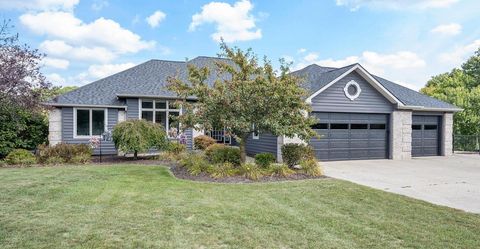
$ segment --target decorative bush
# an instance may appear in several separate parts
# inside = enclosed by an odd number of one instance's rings
[[[205,158],[202,154],[192,153],[187,153],[180,161],[180,165],[187,168],[187,171],[192,175],[197,175],[203,172],[204,173],[208,173],[210,169],[210,164]]]
[[[194,144],[195,148],[200,150],[204,150],[211,145],[216,144],[216,140],[209,136],[205,135],[201,135],[199,136],[194,138]]]
[[[251,180],[258,181],[263,175],[262,169],[255,164],[251,163],[244,163],[246,164],[242,164],[239,169],[241,175],[242,175]]]
[[[234,168],[233,164],[228,162],[223,162],[225,163],[217,164],[213,165],[210,170],[210,175],[214,178],[222,178],[234,176],[238,171],[238,170]]]
[[[264,168],[268,168],[270,165],[276,161],[276,159],[274,155],[270,153],[260,153],[255,155],[255,163],[259,166]]]
[[[34,155],[30,152],[28,150],[22,149],[16,149],[14,150],[13,150],[6,156],[5,161],[7,164],[14,165],[19,165],[28,166],[33,164],[36,163],[36,159]]]
[[[225,162],[229,162],[236,166],[240,165],[240,152],[239,148],[230,146],[228,146],[221,144],[213,144],[208,147],[205,151],[206,158],[212,163],[215,164],[220,164]]]
[[[0,161],[0,169],[2,167],[6,167],[7,165],[7,163],[5,161],[1,160]]]
[[[144,120],[127,120],[116,125],[113,130],[112,135],[113,141],[117,149],[126,152],[133,152],[136,160],[138,157],[138,153],[145,152],[152,148],[160,150],[166,149],[168,145],[167,135],[164,128],[159,124],[154,123]]]
[[[90,161],[92,153],[92,148],[85,144],[70,144],[60,143],[54,146],[48,146],[42,145],[38,146],[37,151],[37,159],[39,163],[51,164],[72,163],[86,163]]]
[[[300,163],[300,161],[310,159],[314,159],[315,157],[314,152],[312,147],[307,145],[301,144],[295,144],[291,143],[293,144],[286,144],[281,147],[283,161],[290,167],[292,167]]]
[[[300,165],[306,174],[312,176],[319,176],[323,175],[322,169],[321,168],[318,164],[318,162],[314,159],[308,159],[306,160],[302,160],[300,163]]]
[[[172,153],[179,154],[180,154],[186,151],[186,145],[184,144],[182,144],[176,141],[172,141],[171,143],[170,141],[167,147],[167,151]]]
[[[284,164],[271,164],[269,168],[269,170],[271,173],[271,174],[283,177],[287,177],[296,173],[296,172],[288,167],[288,165]]]

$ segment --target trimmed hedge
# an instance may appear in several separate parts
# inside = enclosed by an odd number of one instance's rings
[[[5,162],[10,165],[19,165],[28,166],[36,163],[36,159],[34,155],[29,151],[24,149],[13,149],[5,158]]]
[[[216,144],[216,140],[209,136],[205,135],[201,135],[199,136],[194,138],[194,144],[195,148],[200,150],[204,150],[210,146],[211,145]]]
[[[298,165],[302,160],[315,159],[314,149],[310,146],[302,144],[295,144],[291,143],[293,144],[286,144],[281,147],[283,161],[290,167],[293,167],[294,165]]]
[[[266,153],[260,153],[255,155],[255,163],[259,166],[263,168],[268,168],[271,164],[275,162],[276,160],[275,156],[273,154],[265,152]]]
[[[205,153],[206,156],[209,161],[214,164],[221,164],[227,162],[228,162],[236,166],[240,165],[241,160],[240,159],[240,149],[236,147],[228,146],[221,144],[213,144],[206,148]]]
[[[60,143],[54,146],[48,146],[42,145],[38,146],[37,151],[37,159],[39,163],[46,164],[56,164],[67,163],[82,164],[90,162],[91,156],[93,151],[91,147],[85,144],[70,144]]]

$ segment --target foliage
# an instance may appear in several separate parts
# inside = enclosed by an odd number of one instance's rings
[[[45,115],[41,112],[29,110],[19,106],[9,104],[5,104],[0,99],[0,158],[4,157],[11,151],[16,148],[21,148],[29,150],[33,150],[40,144],[47,142],[48,130],[48,123]]]
[[[204,150],[211,145],[216,143],[216,140],[209,136],[205,135],[201,135],[194,138],[194,145],[196,149]]]
[[[245,177],[251,180],[257,181],[258,180],[262,177],[264,172],[263,171],[260,167],[255,164],[251,163],[244,163],[246,164],[242,164],[239,169],[239,173]]]
[[[48,101],[66,93],[70,92],[77,89],[79,87],[75,86],[56,86],[49,89],[37,89],[37,91],[41,91],[41,101]]]
[[[303,160],[300,162],[300,166],[301,166],[303,171],[308,175],[313,176],[319,176],[323,175],[322,169],[321,168],[318,164],[318,162],[314,159],[310,158],[310,159]]]
[[[92,153],[92,149],[88,145],[84,144],[71,144],[59,143],[54,146],[50,146],[42,145],[38,146],[37,151],[37,159],[39,163],[49,164],[72,163],[76,164],[80,163],[82,164],[90,162],[91,157]]]
[[[463,111],[455,113],[454,118],[454,134],[469,135],[480,134],[480,48],[467,62],[463,64],[461,69],[454,69],[450,72],[441,74],[433,77],[428,82],[425,87],[420,90],[424,94],[434,97],[457,106],[464,109]]]
[[[0,161],[0,168],[8,166],[7,165],[7,163],[5,161],[1,160]]]
[[[186,167],[188,172],[192,175],[197,175],[201,173],[208,173],[210,170],[210,164],[205,158],[203,154],[197,153],[187,153],[180,161],[180,165]]]
[[[284,164],[271,164],[269,168],[268,169],[271,174],[283,177],[287,177],[296,173],[295,171],[288,167],[288,165]]]
[[[230,146],[228,146],[221,144],[213,144],[206,148],[205,153],[205,154],[207,158],[211,163],[216,164],[227,162],[229,162],[236,166],[241,164],[240,163],[240,152],[239,148]]]
[[[176,141],[172,141],[168,143],[167,150],[169,152],[177,154],[180,154],[186,151],[186,145],[184,144],[182,144]]]
[[[292,144],[286,144],[281,147],[283,161],[290,167],[291,167],[298,164],[302,160],[311,159],[315,158],[314,152],[312,147],[308,145],[290,143]]]
[[[255,163],[259,166],[263,168],[268,168],[270,165],[276,161],[276,159],[274,155],[270,153],[260,153],[255,155]]]
[[[233,164],[229,162],[223,162],[225,163],[215,164],[213,165],[210,170],[210,175],[214,178],[221,178],[230,177],[236,175],[238,171],[239,170],[235,169]]]
[[[314,120],[303,114],[309,111],[311,107],[303,100],[307,94],[305,89],[301,87],[301,79],[289,74],[289,65],[284,60],[280,60],[280,72],[275,71],[270,61],[265,58],[261,64],[255,54],[250,49],[245,52],[238,48],[230,48],[223,41],[220,47],[223,52],[214,64],[214,68],[198,68],[193,65],[188,65],[188,82],[184,82],[178,77],[169,78],[169,89],[175,92],[182,100],[183,113],[179,118],[181,123],[188,127],[195,127],[206,130],[210,130],[220,127],[225,128],[226,132],[236,138],[240,142],[241,160],[245,163],[246,155],[245,148],[247,137],[255,131],[272,133],[274,135],[286,135],[290,137],[297,135],[303,139],[308,139],[316,134],[310,127]],[[216,70],[215,81],[213,85],[207,83],[212,70]],[[187,101],[191,96],[195,96],[197,101],[193,102]]]
[[[112,135],[113,140],[117,149],[126,152],[134,152],[134,158],[137,159],[139,152],[144,152],[152,148],[155,148],[159,150],[166,149],[168,145],[168,141],[165,129],[161,125],[143,120],[127,120],[116,125],[113,130]]]
[[[6,156],[5,161],[7,164],[14,165],[21,165],[28,166],[33,164],[36,163],[36,159],[34,155],[29,151],[24,149],[17,149],[13,150]]]

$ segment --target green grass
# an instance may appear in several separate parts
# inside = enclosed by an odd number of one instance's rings
[[[339,180],[323,179],[276,183],[238,184],[219,184],[194,182],[175,179],[166,168],[157,166],[122,165],[118,166],[89,166],[15,169],[0,169],[0,248],[146,248],[361,248],[480,248],[480,216],[376,190]]]

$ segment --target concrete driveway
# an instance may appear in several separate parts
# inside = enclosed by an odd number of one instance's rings
[[[463,154],[457,154],[450,157],[432,157],[416,158],[409,160],[375,160],[322,162],[321,164],[325,170],[325,174],[331,177],[345,180],[386,191],[400,194],[437,204],[476,213],[480,213],[480,156],[473,154],[469,155]]]

